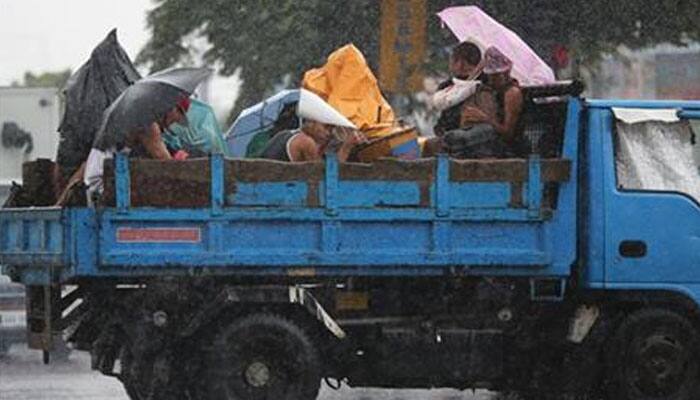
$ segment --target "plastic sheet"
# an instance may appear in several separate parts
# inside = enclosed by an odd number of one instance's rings
[[[395,116],[391,107],[382,95],[376,78],[370,69],[362,53],[353,45],[349,44],[335,51],[329,56],[326,64],[322,67],[307,71],[304,76],[302,87],[316,94],[347,118],[371,139],[388,135],[394,132]]]
[[[163,133],[163,139],[170,150],[184,150],[193,155],[222,154],[229,156],[227,145],[223,138],[221,130],[212,108],[207,104],[193,98],[190,107],[186,115],[187,119],[187,124],[173,124],[167,131]]]
[[[61,136],[58,150],[57,159],[63,177],[67,178],[86,160],[92,146],[95,136],[101,125],[104,110],[129,86],[141,77],[126,53],[117,41],[116,28],[93,50],[90,59],[77,70],[69,79],[64,89],[65,101],[65,111],[58,129]]]
[[[616,164],[618,184],[621,188],[631,190],[648,190],[675,191],[687,194],[700,202],[700,152],[697,148],[700,144],[693,144],[693,131],[687,121],[672,123],[667,123],[656,121],[651,121],[642,123],[628,124],[618,121],[617,128],[618,135]]]

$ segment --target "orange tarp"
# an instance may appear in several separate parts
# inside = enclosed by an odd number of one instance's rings
[[[333,52],[328,58],[326,64],[322,67],[307,71],[304,75],[302,87],[317,94],[355,124],[362,131],[371,139],[384,136],[390,134],[395,121],[395,116],[391,107],[382,95],[376,78],[370,69],[362,53],[351,43]]]

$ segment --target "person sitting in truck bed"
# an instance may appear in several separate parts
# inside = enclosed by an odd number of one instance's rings
[[[437,91],[433,96],[433,105],[441,112],[434,128],[435,137],[428,139],[423,146],[423,157],[431,157],[442,150],[442,138],[446,132],[459,128],[461,112],[467,98],[474,94],[478,85],[484,80],[482,72],[482,53],[478,46],[471,42],[466,41],[458,44],[453,49],[449,59],[449,69],[452,77],[440,83]]]
[[[178,104],[169,111],[158,121],[151,123],[147,129],[140,129],[130,132],[126,136],[124,151],[128,152],[130,156],[150,158],[160,160],[168,160],[173,159],[162,138],[162,132],[169,126],[177,122],[182,122],[186,120],[185,116],[190,104],[190,98],[183,98]],[[93,147],[85,164],[84,182],[87,187],[88,204],[92,204],[95,196],[101,194],[104,188],[103,179],[103,167],[105,159],[112,159],[116,149],[111,149],[106,152]]]
[[[523,95],[518,82],[511,77],[512,61],[495,47],[491,47],[484,53],[484,67],[483,72],[486,78],[486,88],[492,92],[494,102],[493,107],[478,107],[471,105],[465,105],[461,112],[460,129],[450,131],[446,133],[443,139],[450,155],[461,158],[478,158],[511,157],[518,153],[518,147],[522,139],[522,128],[520,122],[520,118],[523,106]]]
[[[437,91],[433,96],[433,104],[442,111],[434,128],[436,136],[441,136],[448,131],[459,128],[461,111],[466,99],[476,92],[476,87],[485,80],[482,70],[482,53],[478,46],[472,42],[464,41],[455,46],[449,60],[449,69],[452,77],[440,83]]]
[[[280,131],[268,143],[261,154],[261,158],[291,162],[314,161],[321,160],[327,150],[337,147],[336,153],[339,161],[343,162],[347,160],[354,146],[366,140],[359,131],[341,128],[308,119],[301,124],[301,129]]]

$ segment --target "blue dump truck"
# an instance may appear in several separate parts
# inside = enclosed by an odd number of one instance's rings
[[[523,129],[532,149],[518,158],[461,160],[441,156],[411,161],[385,159],[370,163],[339,163],[330,155],[321,163],[282,163],[262,160],[211,158],[174,162],[117,158],[105,166],[105,194],[96,208],[21,207],[0,209],[0,261],[6,274],[26,285],[29,346],[49,352],[56,332],[62,332],[75,348],[90,351],[95,369],[121,380],[132,399],[315,399],[323,380],[328,386],[487,389],[518,394],[527,399],[557,398],[627,400],[697,400],[700,364],[700,208],[696,185],[700,165],[693,127],[700,116],[700,102],[585,100],[573,84],[528,89]]]

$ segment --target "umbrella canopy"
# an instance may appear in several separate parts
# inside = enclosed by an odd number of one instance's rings
[[[145,128],[152,123],[160,119],[184,97],[188,97],[205,78],[210,75],[211,70],[202,68],[177,68],[159,72],[138,81],[124,91],[104,112],[101,127],[92,146],[105,152],[108,148],[122,146],[126,135],[132,131]]]
[[[194,92],[198,85],[212,73],[212,70],[207,68],[196,68],[187,67],[183,68],[172,68],[160,71],[146,77],[141,81],[150,82],[156,82],[166,84],[182,90],[190,94]]]
[[[88,156],[97,132],[101,125],[103,112],[127,87],[141,78],[125,51],[118,43],[116,29],[113,29],[108,35],[92,52],[89,60],[78,69],[69,79],[63,91],[65,98],[65,110],[59,128],[61,139],[58,149],[57,162],[62,170],[62,175],[67,178],[73,173]]]
[[[489,47],[494,46],[507,56],[513,63],[512,76],[524,85],[540,85],[555,82],[556,78],[552,70],[518,35],[495,20],[476,6],[459,6],[446,8],[437,14],[454,34],[460,42],[469,41],[476,43],[484,50]]]
[[[231,156],[241,158],[251,155],[253,151],[252,147],[261,147],[259,146],[250,146],[259,141],[266,142],[269,137],[285,106],[297,103],[299,101],[300,91],[297,89],[293,90],[284,90],[251,107],[244,109],[239,115],[226,133],[228,150]]]

